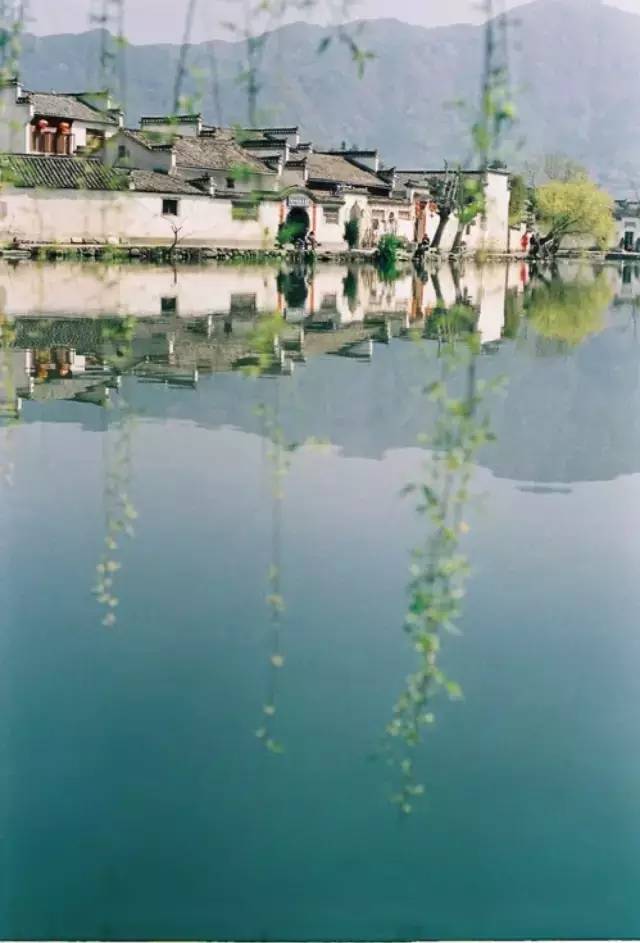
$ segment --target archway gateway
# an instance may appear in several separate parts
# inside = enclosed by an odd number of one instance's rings
[[[310,230],[310,219],[307,209],[301,206],[294,206],[290,208],[284,223],[284,228],[286,235],[286,242],[290,242],[294,243],[300,239],[304,239]]]

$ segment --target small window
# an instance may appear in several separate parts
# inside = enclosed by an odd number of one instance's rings
[[[127,147],[121,143],[118,147],[118,159],[125,159],[129,156]]]
[[[174,295],[170,297],[161,297],[161,314],[166,315],[172,315],[177,313],[177,299]]]
[[[169,216],[179,216],[179,201],[176,199],[163,199],[162,204],[162,215]]]
[[[226,185],[227,189],[235,189],[235,179],[232,177],[228,177],[226,180]]]
[[[321,302],[321,310],[335,310],[337,307],[337,294],[323,294]]]
[[[326,223],[331,224],[339,224],[339,209],[329,209],[325,208],[323,212]]]
[[[256,201],[255,203],[232,203],[232,219],[237,221],[258,220],[259,216],[259,205]]]
[[[232,293],[230,297],[230,302],[229,313],[232,315],[254,315],[257,311],[257,295],[254,293]]]

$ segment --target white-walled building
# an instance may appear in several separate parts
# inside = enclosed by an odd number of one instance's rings
[[[17,79],[0,83],[0,152],[20,154],[45,154],[69,156],[99,149],[108,138],[116,132],[122,123],[122,114],[114,105],[107,93],[72,93],[32,92],[24,89]]]
[[[121,116],[103,95],[27,93],[15,82],[0,88],[0,103],[9,120],[0,122],[2,189],[0,196],[0,240],[36,243],[106,242],[133,245],[192,245],[230,248],[269,249],[312,231],[323,251],[345,251],[348,228],[355,248],[374,249],[383,234],[393,234],[410,243],[435,234],[440,217],[431,192],[442,175],[437,172],[384,170],[376,150],[316,150],[310,142],[301,143],[297,127],[239,131],[205,126],[200,115],[145,117],[136,130],[122,128]],[[467,251],[508,252],[509,181],[506,172],[492,171],[478,177],[484,192],[484,211],[464,230],[463,239]],[[444,253],[452,249],[459,225],[454,212],[450,215],[439,247]]]

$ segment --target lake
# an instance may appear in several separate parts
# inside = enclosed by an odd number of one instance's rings
[[[121,939],[316,940],[621,938],[640,937],[640,755],[637,730],[640,723],[640,351],[638,309],[640,270],[573,263],[535,272],[524,265],[432,269],[385,280],[369,268],[109,267],[21,264],[0,268],[3,312],[0,520],[0,939]]]

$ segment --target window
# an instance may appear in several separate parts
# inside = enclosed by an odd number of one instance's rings
[[[232,205],[232,219],[237,221],[258,220],[259,216],[259,205],[257,202],[253,203],[234,203]]]
[[[321,310],[335,310],[337,307],[337,294],[323,294],[321,302]]]
[[[177,299],[174,295],[169,297],[161,297],[161,314],[166,315],[172,315],[177,313]]]
[[[227,189],[235,189],[235,180],[233,177],[229,177],[226,179],[226,183]]]
[[[86,134],[86,146],[89,151],[94,152],[102,148],[105,142],[105,133],[96,129],[87,129]]]
[[[257,295],[254,293],[242,293],[234,294],[232,293],[230,297],[230,305],[229,314],[247,314],[254,315],[257,311]]]
[[[339,209],[330,209],[324,208],[324,218],[327,224],[339,224]]]
[[[411,218],[411,212],[407,210],[400,210],[398,214],[399,218],[405,220],[410,220]]]
[[[126,159],[129,155],[128,150],[126,146],[121,143],[118,147],[118,159]]]
[[[179,201],[176,199],[168,199],[166,198],[162,200],[162,215],[169,216],[179,216]]]

